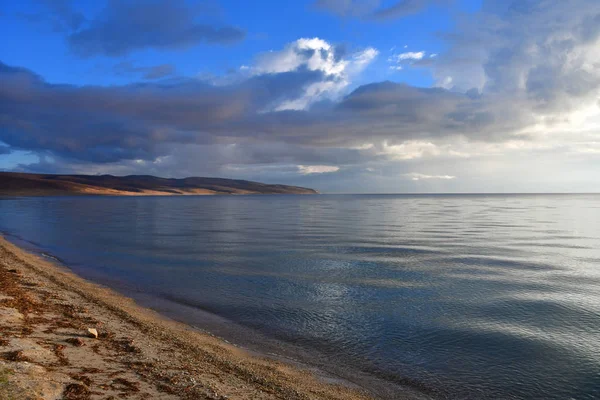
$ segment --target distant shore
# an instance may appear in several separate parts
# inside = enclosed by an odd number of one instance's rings
[[[219,178],[191,177],[181,179],[167,178],[145,175],[114,176],[110,175],[65,175],[0,172],[0,196],[55,196],[78,195],[129,196],[169,196],[192,195],[240,195],[263,194],[318,194],[317,190],[295,186],[276,184],[267,184],[251,181]]]
[[[214,337],[163,317],[106,288],[93,284],[54,264],[19,248],[0,236],[0,398],[91,399],[126,396],[131,399],[364,399],[371,398],[360,390],[326,382],[309,371],[275,360],[258,357]],[[87,328],[97,329],[98,338],[93,338]]]

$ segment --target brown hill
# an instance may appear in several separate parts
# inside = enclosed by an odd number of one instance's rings
[[[133,175],[121,177],[109,175],[52,175],[0,172],[0,195],[36,196],[57,195],[157,195],[232,194],[318,194],[315,190],[301,187],[282,185],[273,185],[250,181],[215,178],[194,177],[179,179],[169,179],[146,175]]]

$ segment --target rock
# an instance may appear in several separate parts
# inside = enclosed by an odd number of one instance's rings
[[[96,329],[94,328],[89,328],[87,329],[88,335],[89,336],[97,339],[98,337],[98,333]]]
[[[85,346],[85,342],[80,338],[79,337],[75,338],[70,338],[66,339],[66,342],[71,344],[77,347],[80,347]]]

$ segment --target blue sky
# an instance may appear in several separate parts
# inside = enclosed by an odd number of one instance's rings
[[[355,0],[259,1],[251,3],[231,0],[70,1],[66,0],[33,0],[5,3],[0,10],[0,75],[5,89],[0,90],[0,169],[56,173],[150,173],[163,176],[218,176],[307,185],[326,192],[599,191],[598,173],[600,148],[598,107],[600,30],[594,28],[600,5],[594,0],[576,0],[568,6],[545,0],[504,1],[484,0]]]
[[[165,51],[145,49],[123,57],[140,65],[175,64],[181,75],[192,76],[203,74],[222,75],[243,65],[251,64],[255,56],[262,52],[279,49],[299,38],[319,37],[332,43],[358,49],[373,46],[382,51],[382,56],[360,78],[365,82],[388,79],[396,81],[403,81],[420,86],[430,86],[433,82],[429,71],[421,69],[408,69],[400,73],[389,70],[385,57],[391,55],[390,49],[416,51],[426,50],[432,53],[440,53],[445,46],[438,36],[452,28],[456,14],[477,11],[481,5],[479,0],[457,0],[452,7],[437,5],[428,6],[422,12],[404,17],[401,23],[393,20],[382,23],[366,23],[358,18],[344,19],[319,9],[312,0],[283,3],[279,1],[258,1],[248,8],[247,2],[231,0],[207,3],[210,18],[239,27],[246,31],[247,37],[244,41],[225,46],[211,45],[200,45],[181,51]],[[51,24],[33,23],[21,16],[25,14],[34,14],[48,12],[44,2],[26,0],[21,2],[7,2],[3,10],[0,34],[9,40],[0,41],[0,52],[4,63],[26,67],[41,75],[50,82],[78,84],[98,84],[102,85],[121,84],[135,81],[134,76],[120,76],[109,73],[115,62],[114,57],[99,56],[82,59],[69,51],[61,34],[53,31]],[[102,11],[104,3],[100,1],[81,0],[73,3],[73,8],[90,18]],[[387,1],[382,3],[391,5],[395,1]]]

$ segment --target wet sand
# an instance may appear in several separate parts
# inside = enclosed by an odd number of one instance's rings
[[[0,398],[5,399],[246,399],[367,399],[372,397],[358,388],[332,383],[299,366],[257,356],[214,337],[163,317],[108,289],[89,282],[61,267],[19,248],[0,237]],[[99,338],[90,337],[87,328],[97,329]]]

